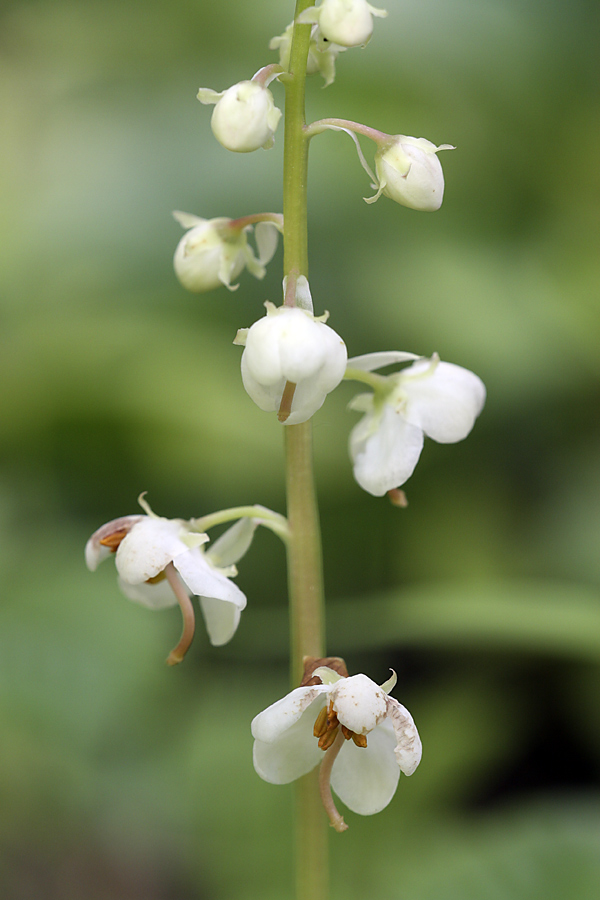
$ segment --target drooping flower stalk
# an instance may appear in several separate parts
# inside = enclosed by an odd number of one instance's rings
[[[177,645],[171,651],[167,659],[167,664],[173,666],[182,662],[192,642],[195,631],[195,617],[192,602],[187,592],[180,581],[176,570],[171,561],[166,567],[164,571],[167,580],[177,600],[181,610],[183,622],[182,635]]]
[[[292,687],[299,684],[303,672],[302,660],[304,656],[325,657],[324,636],[324,612],[321,539],[312,462],[312,427],[310,421],[285,427],[287,511],[290,535],[287,547],[290,614]],[[295,280],[300,275],[308,276],[307,233],[307,183],[308,139],[304,136],[306,67],[312,26],[294,24],[289,72],[281,78],[286,90],[284,141],[284,175],[283,198],[284,228],[284,275]],[[327,825],[321,804],[315,773],[311,773],[296,782],[296,900],[326,900],[328,893]],[[311,0],[297,0],[294,21],[310,4]]]

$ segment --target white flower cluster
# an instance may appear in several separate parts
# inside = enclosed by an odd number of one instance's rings
[[[242,346],[241,371],[244,388],[260,410],[277,413],[280,423],[294,427],[310,419],[344,378],[366,384],[372,391],[355,396],[349,407],[364,414],[350,433],[349,450],[357,483],[374,497],[396,491],[413,473],[427,436],[441,443],[453,443],[467,437],[485,403],[486,389],[478,376],[460,366],[399,351],[369,354],[348,359],[345,342],[327,323],[329,313],[316,317],[300,253],[288,252],[296,238],[288,231],[282,306],[265,301],[266,314],[248,328],[238,330],[234,343]],[[320,787],[325,808],[338,831],[346,827],[331,798],[331,788],[353,812],[369,816],[389,805],[402,773],[410,776],[420,763],[423,748],[410,712],[390,695],[396,675],[380,686],[363,674],[349,676],[318,661],[300,686],[253,718],[254,768],[264,780],[278,784],[292,782],[321,764]],[[234,635],[247,599],[231,579],[237,575],[235,564],[250,547],[257,524],[269,524],[254,513],[263,510],[270,518],[270,527],[287,541],[295,532],[283,517],[261,507],[239,507],[196,520],[160,518],[139,498],[145,514],[115,518],[96,531],[85,546],[86,563],[92,571],[112,553],[122,592],[130,599],[155,610],[180,604],[184,622],[183,637],[167,661],[180,662],[191,642],[195,627],[192,598],[198,598],[212,645],[226,644]],[[299,48],[308,52],[307,74],[322,73],[326,86],[334,80],[337,54],[367,44],[373,32],[373,18],[388,15],[365,0],[323,0],[303,10],[283,34],[271,39],[270,48],[279,51],[280,64],[263,67],[251,79],[238,82],[222,92],[200,87],[196,98],[203,104],[214,105],[210,127],[222,146],[239,154],[272,147],[281,116],[268,85],[276,79],[294,81],[289,72],[294,28],[301,24]],[[243,217],[204,219],[182,211],[173,214],[186,231],[175,251],[174,268],[181,285],[198,294],[222,286],[235,291],[234,281],[246,267],[259,280],[275,252],[284,217],[270,212]],[[332,118],[295,128],[305,142],[326,129],[349,132],[376,193],[366,201],[373,204],[382,194],[411,210],[432,211],[441,207],[444,191],[444,177],[437,153],[454,147],[400,134],[389,135],[358,123]],[[377,142],[373,173],[364,157],[356,134]],[[239,518],[213,545],[202,529]],[[406,362],[410,365],[390,375],[373,374],[379,369]],[[253,232],[256,251],[247,242]]]

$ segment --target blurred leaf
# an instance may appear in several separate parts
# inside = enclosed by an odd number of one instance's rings
[[[424,585],[348,601],[333,601],[328,604],[328,623],[329,645],[334,651],[346,653],[399,646],[443,647],[459,651],[465,648],[542,654],[574,660],[600,663],[600,593],[593,588],[575,584],[531,580],[477,585],[461,584]],[[275,609],[247,612],[247,628],[239,636],[236,650],[279,656],[284,646],[286,612]]]

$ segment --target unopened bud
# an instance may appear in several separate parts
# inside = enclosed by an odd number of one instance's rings
[[[356,47],[366,44],[372,35],[373,27],[372,16],[383,17],[387,16],[387,11],[377,9],[364,0],[324,0],[319,7],[310,7],[300,14],[297,21],[301,23],[318,23],[321,34],[329,41],[344,47]]]
[[[403,135],[396,135],[376,152],[375,159],[375,166],[379,187],[378,193],[374,199],[383,194],[401,205],[417,210],[426,211],[435,211],[441,206],[444,190],[444,177],[437,153],[442,150],[455,148],[446,144],[438,146],[423,138],[416,138]]]
[[[211,121],[211,127],[216,138],[226,148],[235,152],[250,152],[261,148],[268,149],[274,144],[274,134],[282,112],[275,106],[271,91],[257,80],[239,82],[222,93],[202,88],[198,91],[197,98],[204,104],[216,104]]]

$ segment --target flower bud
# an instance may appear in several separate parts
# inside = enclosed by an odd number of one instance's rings
[[[320,73],[325,81],[324,87],[330,86],[335,79],[335,62],[339,53],[344,51],[348,48],[340,46],[325,39],[319,29],[318,25],[314,24],[312,29],[307,60],[306,75],[310,76]],[[292,22],[281,35],[272,38],[268,47],[273,50],[279,50],[280,64],[284,71],[289,72],[292,39],[294,23]]]
[[[441,150],[455,148],[446,144],[438,146],[423,138],[417,138],[401,135],[396,135],[379,149],[375,156],[375,166],[378,182],[378,191],[372,202],[382,194],[404,206],[420,211],[435,211],[441,206],[444,190],[444,179],[441,165],[436,154]]]
[[[319,7],[310,7],[298,16],[298,22],[303,23],[318,22],[321,34],[329,41],[346,48],[360,46],[366,44],[372,35],[373,27],[372,16],[381,17],[387,16],[387,11],[376,9],[364,0],[324,0]]]
[[[182,221],[181,214],[174,214],[182,224],[190,229],[180,240],[174,255],[174,267],[177,277],[183,286],[193,292],[199,293],[209,291],[224,284],[231,289],[230,281],[240,274],[245,265],[244,250],[246,239],[244,232],[227,235],[227,227],[231,220],[226,218],[207,220],[194,217]],[[192,220],[196,221],[191,228]]]
[[[189,229],[179,242],[174,255],[174,267],[176,275],[183,286],[193,292],[202,293],[224,285],[232,291],[238,287],[230,283],[246,267],[259,280],[265,276],[265,264],[269,262],[276,250],[278,225],[268,221],[259,221],[254,227],[259,255],[257,259],[247,241],[247,232],[252,230],[253,225],[239,226],[245,220],[234,220],[224,217],[207,220],[188,213],[174,212],[174,216],[184,228]]]
[[[241,365],[244,387],[253,401],[264,411],[279,411],[279,419],[287,424],[296,424],[306,421],[322,406],[326,397],[342,380],[346,368],[347,354],[345,344],[336,332],[306,310],[295,307],[284,306],[277,308],[267,301],[265,316],[250,327],[239,331],[235,343],[245,345]],[[289,392],[290,385],[293,391],[287,394],[289,406],[282,416],[284,392]]]
[[[237,152],[250,152],[262,147],[267,150],[274,144],[274,134],[282,113],[274,104],[273,96],[268,88],[256,80],[239,82],[222,93],[202,88],[198,91],[197,98],[204,104],[216,104],[211,121],[211,127],[216,138],[227,149]]]

